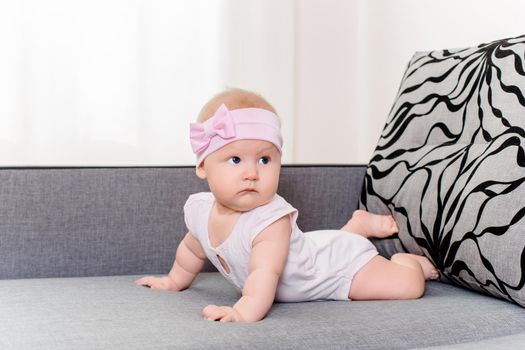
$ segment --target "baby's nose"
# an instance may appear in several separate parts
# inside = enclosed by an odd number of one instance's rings
[[[258,178],[258,174],[257,167],[255,166],[251,166],[246,168],[244,175],[244,179],[249,180],[257,180]]]

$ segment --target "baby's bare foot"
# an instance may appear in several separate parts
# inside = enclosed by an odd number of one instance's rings
[[[436,268],[428,258],[424,256],[416,255],[412,255],[420,264],[423,271],[424,272],[425,280],[436,280],[439,276],[438,270]]]
[[[388,237],[398,232],[399,229],[394,219],[391,215],[377,215],[361,210],[356,210],[346,225],[342,227],[342,230],[360,234],[367,237],[372,237],[383,238]]]

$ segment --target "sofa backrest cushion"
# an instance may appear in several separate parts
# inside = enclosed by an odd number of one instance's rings
[[[26,169],[6,168],[0,169],[0,279],[21,278],[153,274],[167,273],[172,265],[178,243],[187,232],[183,217],[183,206],[190,193],[208,190],[207,184],[197,178],[193,167],[119,168],[40,168]],[[356,208],[366,166],[286,166],[282,169],[279,192],[300,210],[298,224],[306,230],[342,227]],[[209,271],[213,269],[210,263],[205,270]]]
[[[393,213],[400,227],[399,239],[404,249],[413,253],[426,255],[437,265],[444,280],[525,305],[525,158],[525,36],[491,42],[470,48],[415,53],[404,74],[398,94],[368,168],[361,199],[361,206],[375,213]]]

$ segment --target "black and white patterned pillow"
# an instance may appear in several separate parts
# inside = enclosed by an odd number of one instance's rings
[[[396,99],[368,168],[361,197],[361,207],[375,213],[392,213],[400,226],[399,240],[406,251],[424,254],[434,262],[441,272],[441,279],[508,300],[525,307],[525,132],[525,36],[500,40],[470,48],[416,53],[411,60],[405,73]]]

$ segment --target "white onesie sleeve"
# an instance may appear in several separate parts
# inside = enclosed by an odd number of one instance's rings
[[[251,247],[256,236],[273,223],[286,215],[290,215],[290,222],[292,229],[294,226],[298,215],[298,211],[281,197],[279,195],[275,195],[271,202],[255,209],[250,213],[251,227],[249,241]]]

